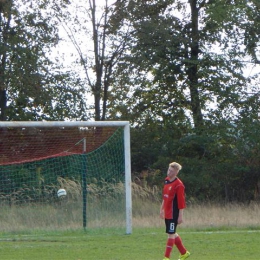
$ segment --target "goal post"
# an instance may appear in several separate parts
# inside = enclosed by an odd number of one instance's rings
[[[0,176],[3,186],[0,185],[0,204],[9,201],[10,205],[15,202],[13,198],[17,198],[21,193],[25,201],[31,201],[34,206],[39,201],[29,196],[33,191],[46,202],[53,202],[61,204],[67,201],[57,201],[54,182],[50,181],[46,184],[43,168],[47,173],[53,173],[52,180],[57,179],[61,186],[68,185],[75,186],[78,181],[77,177],[73,176],[73,173],[82,171],[81,177],[82,209],[83,210],[82,219],[84,229],[88,222],[86,211],[88,210],[88,193],[93,190],[93,205],[104,205],[104,199],[108,201],[102,214],[106,211],[110,210],[112,200],[121,199],[122,195],[119,186],[123,184],[124,190],[125,222],[126,234],[132,234],[132,204],[131,183],[130,125],[128,121],[14,121],[10,122],[0,121]],[[109,200],[109,193],[112,189],[117,195],[111,200]],[[64,176],[59,172],[65,169],[72,177]],[[25,180],[31,180],[32,184],[22,183]],[[21,179],[14,181],[14,174]],[[87,182],[88,178],[94,181],[93,184]],[[95,160],[95,164],[91,165],[92,159]],[[121,184],[122,174],[124,174],[124,179]],[[55,162],[55,166],[51,166],[51,162]],[[75,198],[75,192],[70,197]],[[54,144],[55,140],[56,137],[58,142]],[[19,184],[19,189],[14,186]],[[106,171],[109,176],[105,177]],[[103,129],[110,129],[110,132]],[[123,140],[121,145],[121,135]],[[19,168],[22,164],[24,168]],[[106,182],[107,179],[111,187]],[[22,193],[22,189],[27,191]],[[48,134],[50,137],[47,142]],[[42,162],[37,164],[38,160]],[[67,168],[63,168],[65,164]]]

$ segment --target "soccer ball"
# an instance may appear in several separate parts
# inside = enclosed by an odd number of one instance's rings
[[[66,196],[67,194],[67,193],[65,189],[59,189],[57,192],[57,196],[60,198]]]

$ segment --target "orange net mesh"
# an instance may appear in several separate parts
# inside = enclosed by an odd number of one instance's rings
[[[72,128],[68,127],[66,128],[62,127],[60,128],[0,128],[0,165],[28,162],[52,157],[63,156],[74,154],[81,154],[84,152],[83,144],[83,140],[86,139],[86,154],[96,149],[100,146],[114,133],[116,129],[105,127]]]

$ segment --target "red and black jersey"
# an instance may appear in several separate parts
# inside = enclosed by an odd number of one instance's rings
[[[186,207],[185,196],[185,188],[182,182],[179,178],[177,178],[172,181],[170,181],[168,177],[167,177],[164,184],[163,193],[164,209],[165,219],[178,219],[180,209],[184,209]]]

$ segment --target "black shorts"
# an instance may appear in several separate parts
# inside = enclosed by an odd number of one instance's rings
[[[166,233],[171,234],[175,234],[176,232],[177,227],[178,223],[176,219],[165,219]]]

